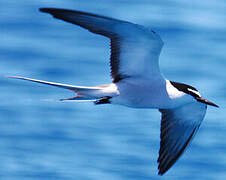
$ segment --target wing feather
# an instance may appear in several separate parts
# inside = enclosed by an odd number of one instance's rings
[[[124,78],[133,77],[142,77],[161,76],[159,69],[159,65],[158,61],[159,55],[163,45],[163,43],[161,39],[155,32],[136,24],[107,17],[89,13],[79,11],[62,9],[52,8],[41,8],[40,11],[42,12],[49,13],[56,18],[75,24],[87,29],[91,32],[105,36],[111,39],[111,56],[110,60],[111,70],[111,75],[113,79],[113,82],[117,82]]]
[[[177,160],[181,155],[191,141],[198,129],[205,115],[206,111],[207,105],[199,102],[194,102],[175,109],[159,109],[162,114],[161,127],[161,140],[160,145],[159,156],[158,161],[159,165],[158,167],[160,175],[164,174]]]

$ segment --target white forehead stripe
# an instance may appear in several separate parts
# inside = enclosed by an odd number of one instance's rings
[[[201,96],[201,95],[198,91],[188,88],[188,92],[189,91],[199,96],[200,98]]]

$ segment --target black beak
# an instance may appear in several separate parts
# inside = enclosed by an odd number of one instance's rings
[[[199,97],[195,99],[197,99],[197,101],[198,101],[206,104],[212,106],[219,108],[219,106],[212,102],[208,100],[201,97]]]

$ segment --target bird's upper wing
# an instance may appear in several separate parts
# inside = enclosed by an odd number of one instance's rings
[[[160,175],[164,174],[176,161],[180,156],[191,141],[192,137],[194,136],[200,125],[205,115],[206,111],[207,105],[199,102],[196,102],[188,104],[175,109],[159,109],[162,114],[161,127],[161,140],[158,161],[159,165],[158,167]]]
[[[147,78],[153,76],[160,76],[158,58],[163,45],[161,38],[155,32],[148,29],[142,26],[128,22],[106,17],[84,12],[79,11],[51,8],[41,8],[39,11],[52,14],[56,18],[75,24],[87,29],[92,32],[98,34],[108,37],[111,41],[111,62],[110,60],[111,68],[111,75],[114,82],[116,82],[124,78],[131,77],[143,78]]]

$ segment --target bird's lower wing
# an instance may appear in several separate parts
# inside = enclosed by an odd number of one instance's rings
[[[158,162],[159,164],[158,168],[160,175],[164,174],[176,161],[184,151],[190,142],[197,131],[206,113],[207,105],[199,102],[195,102],[193,103],[187,104],[178,108],[172,109],[159,109],[162,114],[161,125],[161,139]]]

